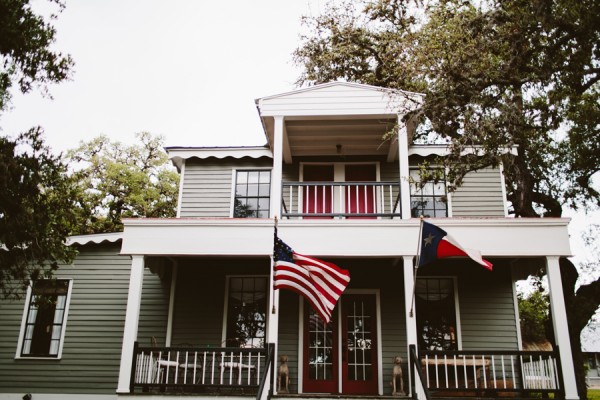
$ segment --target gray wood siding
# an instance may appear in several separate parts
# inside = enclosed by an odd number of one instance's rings
[[[119,255],[120,248],[119,244],[88,245],[80,248],[80,252],[73,264],[61,266],[55,275],[59,279],[73,279],[73,285],[61,360],[39,359],[15,359],[25,299],[18,301],[0,300],[0,392],[24,393],[28,392],[61,393],[114,394],[117,386],[131,261],[129,257]],[[157,305],[166,296],[158,277],[145,270],[142,304],[142,318],[140,322],[140,332],[154,333],[152,325],[166,327],[166,318],[158,322],[165,314],[165,304]]]
[[[279,310],[278,354],[278,356],[284,355],[288,355],[288,366],[290,373],[290,378],[289,389],[290,393],[298,393],[298,382],[299,358],[298,349],[300,336],[299,333],[299,312],[300,296],[290,291],[280,289]],[[280,365],[279,360],[276,360],[276,366]]]
[[[471,172],[466,175],[462,184],[452,195],[452,215],[456,217],[469,217],[473,216],[484,217],[492,216],[503,217],[505,214],[501,175],[499,168],[487,168],[475,172]]]
[[[180,208],[180,217],[230,217],[233,184],[232,179],[234,169],[268,168],[272,166],[272,162],[269,158],[253,159],[249,158],[239,159],[229,158],[221,159],[211,158],[202,160],[193,158],[186,160],[185,169],[182,185],[182,194]]]
[[[268,277],[270,265],[270,259],[226,259],[198,258],[196,259],[182,259],[179,263],[173,322],[172,341],[173,345],[183,344],[187,345],[221,347],[223,334],[224,308],[226,275],[259,275]]]
[[[447,260],[438,262],[419,269],[419,276],[455,276],[457,280],[462,346],[464,350],[518,350],[518,343],[514,300],[512,288],[512,280],[508,263],[501,260],[491,260],[494,264],[494,271],[490,272],[472,261],[466,260]]]

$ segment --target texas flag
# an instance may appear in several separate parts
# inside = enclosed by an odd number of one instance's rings
[[[420,247],[420,255],[418,265],[421,266],[428,264],[438,259],[452,257],[469,257],[473,260],[491,271],[493,267],[491,263],[483,259],[480,252],[476,250],[468,249],[464,248],[444,230],[430,223],[422,221],[422,231]]]

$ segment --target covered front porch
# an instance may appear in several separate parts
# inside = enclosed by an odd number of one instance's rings
[[[270,291],[272,220],[238,221],[237,232],[226,242],[220,242],[220,230],[231,220],[184,220],[166,228],[180,231],[179,240],[164,246],[167,239],[157,234],[164,229],[148,231],[136,222],[128,248],[127,229],[122,252],[132,254],[131,278],[119,394],[240,394],[266,397],[270,393],[308,395],[318,393],[367,396],[391,396],[395,357],[401,357],[402,381],[397,382],[397,393],[425,398],[425,389],[432,393],[463,397],[469,394],[567,392],[573,390],[571,360],[561,351],[536,354],[521,352],[513,284],[520,270],[546,265],[554,294],[553,312],[560,311],[561,289],[557,255],[522,255],[518,235],[548,238],[567,225],[558,221],[507,221],[447,220],[455,236],[472,231],[497,234],[492,250],[483,250],[495,265],[493,273],[466,260],[447,261],[420,270],[414,278],[414,246],[407,243],[418,236],[418,221],[280,221],[279,233],[295,250],[320,257],[348,269],[353,279],[337,306],[333,321],[327,325],[315,320],[310,308],[296,293]],[[424,301],[431,301],[444,296],[456,316],[438,336],[447,346],[433,352],[422,332],[439,326],[423,323],[426,308]],[[512,230],[511,248],[517,255],[500,254],[503,227],[517,225],[527,233]],[[286,356],[290,383],[280,391],[277,373],[280,356]],[[540,252],[535,240],[526,247],[531,253]],[[186,249],[191,236],[199,242]],[[264,311],[257,313],[253,306],[260,305]],[[209,225],[212,238],[203,230]],[[377,232],[375,240],[364,240]],[[444,295],[450,287],[453,297]],[[147,253],[138,256],[143,246]],[[326,240],[333,237],[349,240]]]

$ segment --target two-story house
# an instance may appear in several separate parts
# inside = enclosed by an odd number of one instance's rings
[[[335,82],[258,99],[256,105],[268,143],[265,147],[169,147],[168,154],[182,176],[176,219],[127,219],[123,234],[82,236],[71,239],[81,252],[74,264],[59,269],[57,286],[35,282],[24,301],[0,304],[0,398],[18,398],[29,391],[35,400],[65,393],[76,398],[155,398],[181,394],[267,397],[270,393],[302,395],[369,396],[391,395],[395,358],[399,356],[403,377],[396,380],[396,394],[422,398],[429,395],[461,396],[506,393],[525,396],[533,392],[563,392],[567,399],[577,399],[558,258],[570,255],[567,219],[509,219],[501,166],[469,173],[459,189],[449,194],[443,180],[419,184],[418,164],[446,152],[444,145],[413,145],[414,122],[404,116],[419,106],[421,95],[356,84]],[[351,280],[335,308],[331,322],[325,324],[303,298],[291,291],[273,290],[273,234],[277,222],[278,236],[297,252],[331,262],[349,271]],[[557,350],[552,352],[522,352],[515,283],[543,265],[548,273]],[[494,265],[491,272],[467,258],[448,259],[415,269],[420,233],[420,215],[444,229],[465,247],[476,248]],[[40,310],[32,300],[36,295],[54,298],[54,309]],[[286,356],[289,384],[278,379],[279,356]]]

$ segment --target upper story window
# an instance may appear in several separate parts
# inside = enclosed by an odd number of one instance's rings
[[[426,350],[458,350],[457,335],[457,325],[454,280],[453,278],[419,278],[416,280],[415,295],[415,299],[417,326],[420,347]]]
[[[21,334],[19,357],[38,357],[59,358],[64,337],[66,318],[68,308],[71,280],[35,280],[28,296],[25,310],[26,314]]]
[[[270,170],[236,170],[235,193],[233,215],[236,218],[268,218],[270,205]]]
[[[411,217],[418,217],[422,216],[427,217],[447,217],[448,213],[447,200],[446,183],[444,179],[433,180],[422,184],[418,169],[412,169],[410,172],[411,183],[410,187],[411,193]]]
[[[228,281],[227,314],[227,323],[225,341],[226,347],[264,347],[266,334],[267,289],[267,277],[230,277]]]

